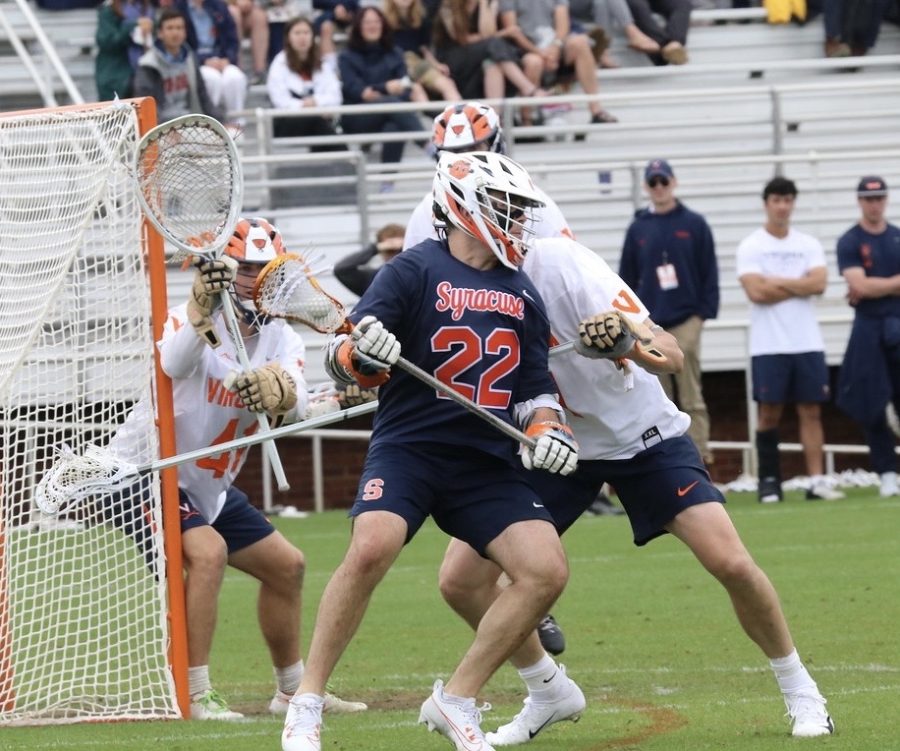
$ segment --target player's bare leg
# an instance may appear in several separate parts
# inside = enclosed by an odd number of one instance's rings
[[[322,714],[325,709],[325,686],[334,668],[358,628],[374,590],[402,550],[407,532],[407,525],[402,517],[387,511],[370,511],[355,517],[350,546],[342,562],[330,579],[322,595],[301,684],[290,702],[282,735],[282,751],[321,751],[320,733]]]
[[[769,658],[793,724],[793,735],[807,737],[831,734],[835,728],[833,722],[825,708],[826,703],[814,681],[801,662],[793,643],[776,591],[766,575],[754,561],[744,546],[725,509],[718,503],[707,503],[690,507],[678,514],[666,529],[687,544],[706,569],[722,583],[729,595],[739,621],[746,633]]]
[[[746,633],[769,658],[783,657],[791,652],[794,646],[776,591],[766,575],[746,550],[728,514],[720,503],[707,503],[689,507],[677,515],[665,528],[688,546],[703,566],[724,586],[730,597],[739,621]]]
[[[278,531],[230,555],[228,564],[260,580],[257,610],[260,628],[271,655],[273,665],[277,668],[284,668],[299,662],[301,658],[299,642],[302,588],[305,569],[305,561],[303,553],[286,540]]]
[[[196,719],[214,719],[235,720],[243,716],[228,709],[227,704],[213,689],[210,682],[208,665],[212,643],[217,621],[218,600],[227,560],[227,547],[223,538],[210,526],[200,526],[184,530],[182,537],[182,547],[185,571],[185,602],[188,633],[189,689],[191,697],[191,716]]]
[[[555,528],[546,521],[523,521],[510,526],[487,546],[486,552],[509,576],[511,583],[499,593],[478,623],[475,640],[446,685],[447,692],[457,696],[475,696],[498,668],[505,662],[537,624],[562,592],[568,577],[568,566]]]
[[[532,631],[510,656],[509,661],[518,671],[529,691],[523,710],[509,723],[486,735],[486,740],[496,747],[526,742],[550,725],[563,720],[577,720],[585,706],[584,696],[576,684],[566,676],[564,667],[558,666],[544,650],[536,631]],[[444,558],[439,578],[442,595],[447,603],[474,629],[503,588],[498,581],[499,566],[481,557],[467,544],[455,539],[450,542]]]
[[[823,453],[824,437],[824,432],[821,420],[821,409],[819,403],[798,403],[796,407],[798,419],[799,438],[802,445],[808,476],[813,477],[822,476],[824,469]]]
[[[407,532],[406,522],[398,515],[384,511],[372,511],[361,514],[354,519],[354,527],[349,549],[344,559],[332,576],[322,595],[303,677],[298,692],[324,695],[325,685],[338,661],[358,628],[373,592],[402,549]]]

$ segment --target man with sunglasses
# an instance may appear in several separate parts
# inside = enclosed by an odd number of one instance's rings
[[[704,217],[688,208],[675,197],[677,182],[672,168],[666,160],[654,159],[647,163],[644,174],[644,189],[650,199],[650,206],[637,212],[626,234],[618,274],[637,294],[647,307],[654,321],[675,337],[684,355],[684,369],[679,373],[662,375],[660,379],[667,396],[691,417],[690,434],[707,466],[713,462],[713,455],[709,448],[709,416],[702,392],[700,360],[700,341],[703,322],[717,317],[719,305],[718,272],[713,235]]]
[[[861,214],[860,220],[839,239],[837,246],[838,267],[847,283],[847,301],[855,310],[854,321],[839,377],[836,403],[862,425],[870,452],[872,466],[881,478],[880,496],[885,497],[899,496],[896,470],[895,441],[888,424],[886,412],[892,403],[895,410],[900,411],[900,228],[885,220],[888,192],[886,182],[876,175],[861,178],[856,191]]]

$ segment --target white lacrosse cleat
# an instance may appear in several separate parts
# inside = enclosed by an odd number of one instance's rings
[[[230,710],[224,698],[214,689],[210,689],[205,692],[192,697],[190,710],[191,719],[198,720],[242,721],[245,717],[240,713]]]
[[[784,698],[792,725],[792,737],[814,737],[833,734],[835,724],[825,708],[826,702],[817,689],[813,688],[787,694]]]
[[[490,709],[489,703],[476,708],[475,698],[467,698],[462,703],[446,700],[443,693],[443,683],[438,679],[434,684],[432,694],[422,705],[418,722],[427,726],[428,730],[440,732],[452,742],[458,751],[494,751],[493,747],[485,740],[485,736],[480,726],[481,712]]]
[[[806,500],[823,500],[830,501],[839,500],[845,498],[844,493],[830,486],[825,478],[817,478],[806,491]]]
[[[321,751],[321,741],[320,737],[324,699],[313,694],[302,694],[291,698],[286,715],[282,735],[282,751]]]
[[[563,694],[552,701],[538,702],[529,697],[525,699],[523,709],[515,716],[511,722],[498,728],[496,732],[487,733],[486,738],[494,746],[510,746],[529,742],[548,726],[564,720],[577,722],[586,706],[586,701],[582,691],[574,681],[566,676],[564,665],[559,665],[560,676],[567,684]]]
[[[369,709],[364,702],[346,701],[327,692],[324,697],[323,713],[340,714],[358,713]],[[269,705],[269,710],[270,714],[283,716],[287,713],[289,705],[292,696],[277,689]]]

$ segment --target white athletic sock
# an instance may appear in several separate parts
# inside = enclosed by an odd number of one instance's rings
[[[782,658],[771,659],[770,663],[779,686],[783,694],[789,694],[805,689],[811,689],[818,692],[817,685],[801,662],[795,648],[790,654]]]
[[[531,698],[536,701],[545,701],[552,700],[562,688],[562,681],[556,679],[560,674],[557,664],[546,652],[540,661],[531,666],[518,670],[519,675],[527,685]]]
[[[304,664],[302,660],[294,664],[283,668],[272,667],[275,677],[278,690],[290,696],[294,694],[299,686],[303,674]]]
[[[209,676],[209,669],[208,665],[201,665],[203,666],[189,667],[188,671],[189,685],[189,693],[192,698],[208,691],[212,688]]]

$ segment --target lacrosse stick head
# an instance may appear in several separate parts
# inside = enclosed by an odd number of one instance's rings
[[[321,333],[346,333],[353,327],[346,321],[346,311],[343,304],[324,290],[316,278],[316,266],[322,262],[321,258],[289,253],[275,259],[266,265],[260,273],[254,287],[254,301],[258,311],[266,315],[301,323]]]
[[[34,490],[34,503],[43,514],[54,515],[61,513],[87,498],[121,489],[136,482],[138,478],[138,471],[135,465],[122,461],[109,452],[89,443],[80,455],[67,446],[62,447],[54,464],[44,475]]]
[[[146,216],[166,240],[178,249],[170,261],[179,262],[193,255],[211,258],[218,256],[232,234],[238,221],[243,191],[243,181],[239,158],[231,135],[217,120],[203,115],[186,115],[156,126],[143,136],[137,147],[135,170],[138,199]]]

